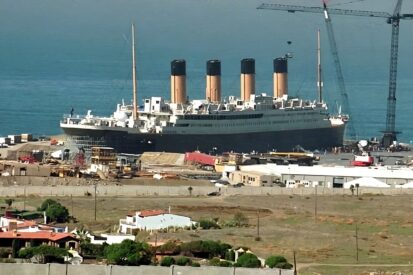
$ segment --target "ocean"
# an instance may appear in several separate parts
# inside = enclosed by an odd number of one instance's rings
[[[30,11],[30,2],[6,0],[1,12],[7,12],[8,17],[0,16],[0,137],[10,134],[32,133],[36,136],[60,134],[59,120],[73,108],[76,114],[86,114],[88,109],[97,115],[111,115],[122,99],[129,102],[132,96],[129,23],[134,21],[137,26],[138,99],[141,104],[144,98],[155,96],[169,97],[170,91],[169,77],[171,60],[184,58],[187,62],[187,92],[190,99],[205,98],[205,64],[208,59],[220,59],[222,63],[222,82],[223,96],[239,95],[240,59],[249,57],[256,58],[257,92],[272,93],[272,59],[291,51],[295,56],[289,61],[289,94],[309,99],[316,99],[316,27],[322,28],[323,63],[325,99],[329,104],[331,113],[339,109],[341,99],[336,88],[335,74],[322,19],[304,15],[311,20],[303,23],[293,17],[279,12],[253,10],[259,2],[251,1],[237,7],[239,14],[231,13],[232,0],[225,3],[210,1],[199,3],[204,11],[191,1],[177,1],[174,6],[157,1],[125,2],[115,8],[113,3],[106,1],[97,9],[103,14],[93,12],[93,0],[59,2],[66,10],[51,1],[38,1],[44,6]],[[382,21],[372,23],[368,19],[337,19],[334,23],[351,109],[350,116],[359,140],[381,136],[385,126],[388,86],[388,75],[390,28]],[[413,80],[411,76],[412,39],[409,35],[410,26],[400,30],[399,73],[397,86],[396,129],[401,132],[398,136],[400,142],[413,143],[413,130],[411,123],[413,100]],[[364,22],[369,30],[361,30],[359,34],[352,31]],[[288,30],[277,25],[277,21],[291,24]],[[156,10],[165,5],[177,13]],[[117,17],[110,24],[107,19],[112,11]],[[213,21],[205,20],[206,14],[215,12]],[[128,4],[136,9],[136,15],[129,11]],[[154,16],[148,16],[148,10],[153,12]],[[83,12],[75,14],[78,8]],[[187,12],[180,11],[186,6]]]

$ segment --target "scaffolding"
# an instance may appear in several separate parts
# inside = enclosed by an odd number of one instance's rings
[[[105,140],[103,137],[98,138],[94,138],[89,136],[66,136],[65,145],[65,147],[69,149],[71,153],[71,159],[74,159],[77,154],[82,151],[84,152],[85,160],[89,164],[91,160],[91,155],[92,147],[106,147]]]

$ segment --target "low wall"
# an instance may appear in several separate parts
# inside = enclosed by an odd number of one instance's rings
[[[159,186],[137,185],[104,185],[98,184],[96,188],[97,196],[104,197],[122,196],[127,197],[174,196],[189,196],[188,186]],[[84,196],[88,193],[94,197],[95,189],[93,185],[74,186],[58,185],[53,186],[49,185],[43,186],[37,186],[29,185],[27,186],[0,186],[0,197],[10,197],[34,195],[39,196]],[[229,196],[234,195],[293,195],[309,196],[315,194],[315,188],[291,188],[269,187],[249,187],[245,186],[240,188],[226,187],[218,188],[214,186],[193,186],[191,192],[192,196],[205,196],[209,193],[221,190],[221,194]],[[396,195],[413,194],[413,189],[391,188],[359,188],[359,194]],[[350,189],[335,188],[317,187],[317,196],[330,195],[351,195]]]
[[[126,266],[98,265],[76,265],[54,264],[29,264],[7,263],[0,263],[0,274],[15,275],[91,275],[89,274],[98,275],[174,275],[256,275],[293,275],[293,270],[265,269],[230,268],[216,267],[209,266],[195,267],[173,266],[169,267],[147,266],[136,266],[138,267]]]

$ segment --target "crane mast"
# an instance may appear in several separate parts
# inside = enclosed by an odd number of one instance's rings
[[[402,0],[397,0],[396,6],[393,13],[368,11],[344,9],[327,9],[325,2],[323,8],[276,4],[262,4],[257,8],[260,9],[281,10],[293,13],[297,11],[315,13],[324,13],[331,49],[335,64],[338,80],[338,85],[344,84],[342,77],[340,62],[336,62],[336,55],[338,59],[337,49],[331,22],[330,14],[358,16],[386,18],[388,23],[392,25],[391,47],[389,79],[389,89],[387,101],[386,122],[383,134],[382,145],[386,147],[392,144],[397,138],[398,133],[395,128],[396,104],[397,69],[398,57],[399,28],[401,19],[413,20],[413,14],[400,14],[402,2]],[[341,87],[339,87],[343,101],[344,107],[348,101],[347,95]],[[349,126],[349,136],[351,131]],[[346,112],[350,112],[347,108]]]
[[[325,18],[327,32],[330,46],[337,78],[337,83],[342,100],[343,107],[345,113],[351,116],[351,111],[347,92],[346,91],[344,77],[342,72],[342,68],[339,56],[331,19],[327,7],[325,3],[323,3],[324,13],[324,20]],[[353,140],[357,138],[353,123],[351,118],[347,126],[347,136]]]
[[[351,113],[348,94],[347,94],[339,56],[331,19],[329,11],[326,5],[323,1],[323,8],[315,7],[296,6],[292,5],[270,4],[264,4],[260,5],[257,9],[261,9],[282,10],[287,11],[293,13],[297,11],[306,12],[319,13],[323,13],[326,24],[327,34],[329,41],[331,53],[333,58],[336,75],[337,79],[337,83],[343,106],[343,111],[351,117]],[[346,136],[352,139],[356,139],[356,132],[352,120],[350,119],[347,125]]]
[[[318,98],[318,102],[322,103],[323,101],[322,90],[323,86],[322,77],[321,56],[321,52],[320,33],[320,29],[318,29],[317,36],[317,80]]]
[[[387,147],[393,143],[393,141],[397,140],[397,133],[395,129],[396,103],[397,72],[398,54],[399,31],[400,19],[400,12],[401,8],[402,0],[398,0],[392,17],[388,18],[388,23],[392,24],[391,47],[390,61],[389,82],[389,89],[387,101],[387,105],[386,122],[385,129],[383,134],[382,145]]]

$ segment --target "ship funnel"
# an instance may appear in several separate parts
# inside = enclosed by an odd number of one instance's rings
[[[208,101],[215,102],[220,102],[221,100],[221,62],[218,60],[208,60],[206,66],[207,64],[206,87],[206,98]]]
[[[245,101],[249,101],[252,94],[255,94],[255,60],[251,58],[246,58],[248,59],[242,59],[241,62],[241,77],[240,75],[241,81],[240,80],[241,89],[241,99]]]
[[[185,60],[174,60],[172,61],[171,62],[171,103],[183,104],[186,103],[186,64]]]
[[[273,80],[274,88],[273,86],[274,97],[276,98],[281,97],[288,94],[288,83],[287,62],[287,58],[277,58],[273,60],[274,69]]]

